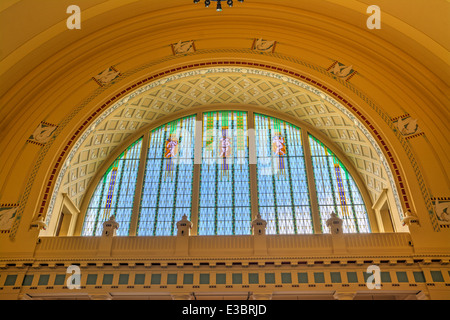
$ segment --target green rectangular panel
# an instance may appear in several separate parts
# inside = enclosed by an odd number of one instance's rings
[[[38,282],[39,287],[40,286],[44,286],[48,285],[49,279],[50,276],[48,275],[40,275]]]
[[[17,275],[8,275],[5,280],[4,285],[5,286],[14,286],[17,278]]]
[[[102,285],[111,285],[113,280],[113,274],[104,274],[103,276]]]
[[[422,283],[426,281],[425,278],[424,273],[421,271],[414,271],[413,274],[415,282],[417,282]]]
[[[314,275],[314,279],[315,283],[324,283],[325,281],[324,277],[324,273],[320,272],[315,272]]]
[[[347,272],[347,279],[349,283],[357,283],[358,281],[357,273],[355,272]]]
[[[442,271],[430,271],[432,278],[433,282],[444,282],[443,276],[441,272]]]
[[[145,274],[135,274],[135,279],[134,284],[137,285],[143,285],[145,282]]]
[[[66,276],[65,274],[59,274],[61,275],[56,275],[55,278],[54,285],[63,285],[65,284],[65,280]]]
[[[282,283],[292,283],[292,277],[291,273],[281,273],[281,279]]]
[[[118,284],[121,285],[127,285],[129,280],[129,274],[121,274],[120,273],[119,278]]]
[[[200,274],[200,284],[209,284],[210,282],[210,275],[208,274]]]
[[[183,284],[193,284],[193,274],[184,274],[183,277]]]
[[[391,279],[390,274],[389,272],[380,272],[380,277],[382,282],[387,283],[391,283]]]
[[[86,285],[96,285],[97,279],[97,274],[88,274],[86,282]]]
[[[249,284],[258,284],[259,282],[259,274],[257,273],[250,273],[248,274],[249,280]]]
[[[152,274],[151,279],[151,284],[161,284],[161,274]]]
[[[265,283],[268,284],[274,284],[275,282],[275,273],[265,273]]]
[[[226,284],[226,274],[216,274],[216,284]]]
[[[408,282],[408,280],[407,273],[405,272],[396,272],[398,282]]]
[[[24,280],[23,278],[22,286],[31,286],[33,279],[34,276],[32,275],[25,275]]]
[[[340,272],[330,272],[331,282],[334,283],[341,283],[342,281]]]
[[[298,273],[298,282],[301,283],[308,283],[308,275],[305,271],[305,273]]]
[[[168,274],[167,277],[167,282],[168,286],[170,284],[177,284],[177,274]]]
[[[232,276],[232,283],[235,284],[242,284],[242,274],[240,273],[233,273]]]

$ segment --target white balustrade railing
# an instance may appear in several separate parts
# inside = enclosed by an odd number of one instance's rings
[[[101,248],[104,254],[105,245],[110,256],[115,258],[142,257],[162,257],[175,256],[180,241],[187,243],[184,256],[201,256],[205,257],[216,256],[253,256],[257,240],[263,247],[268,256],[320,256],[333,254],[333,247],[336,240],[331,234],[319,234],[317,235],[293,235],[239,236],[193,236],[180,238],[176,236],[144,237],[122,237],[118,236],[111,238],[105,243],[103,237],[42,237],[36,247],[35,258],[49,258],[79,257],[94,258]],[[413,254],[413,249],[410,243],[411,239],[409,233],[381,233],[377,234],[344,234],[340,236],[345,250],[349,254],[355,255],[394,254]]]

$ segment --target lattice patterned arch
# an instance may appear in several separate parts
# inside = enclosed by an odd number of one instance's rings
[[[131,220],[135,223],[131,228],[133,235],[175,235],[175,223],[185,214],[194,221],[199,235],[251,234],[251,220],[257,216],[255,210],[268,220],[268,233],[293,234],[302,233],[327,232],[325,224],[331,212],[337,212],[344,220],[344,232],[370,232],[367,210],[360,192],[346,168],[332,152],[308,132],[280,119],[244,111],[204,111],[196,116],[201,123],[195,126],[195,115],[177,119],[156,128],[145,136],[142,154],[126,159],[128,153],[141,148],[142,138],[133,143],[111,164],[99,181],[87,208],[82,235],[100,235],[102,223],[113,213],[124,226],[119,235],[129,235]],[[137,183],[139,165],[143,183]],[[201,154],[201,160],[194,163],[194,154]],[[325,176],[318,172],[323,169],[328,170]],[[133,168],[126,173],[127,162]],[[130,197],[130,189],[138,194]],[[146,161],[138,165],[137,158]],[[257,160],[249,165],[249,158]],[[308,149],[304,157],[303,147]],[[249,128],[254,134],[247,134]],[[251,170],[252,165],[258,170]],[[249,183],[256,180],[257,184]]]

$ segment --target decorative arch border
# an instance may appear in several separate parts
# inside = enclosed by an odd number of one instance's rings
[[[121,99],[103,112],[100,117],[95,120],[77,141],[66,160],[58,176],[52,196],[47,211],[46,223],[49,224],[51,218],[51,214],[56,198],[56,194],[67,168],[73,157],[87,137],[106,117],[118,108],[129,101],[151,89],[167,83],[173,81],[193,76],[211,73],[235,73],[254,74],[267,77],[279,79],[307,90],[325,100],[335,106],[349,118],[364,134],[379,155],[383,165],[388,175],[388,179],[392,189],[400,219],[403,219],[402,208],[395,183],[389,166],[382,151],[366,128],[352,113],[333,98],[325,94],[320,90],[314,88],[290,76],[254,68],[234,67],[219,67],[195,69],[191,71],[176,73],[153,81],[149,84],[143,86]],[[110,104],[117,99],[111,99]],[[101,107],[106,107],[106,103]],[[166,73],[160,73],[161,76]],[[359,110],[357,114],[361,115]]]
[[[331,103],[342,111],[362,130],[382,158],[391,183],[393,183],[393,192],[401,219],[403,219],[401,201],[407,211],[411,208],[404,183],[396,161],[387,144],[372,124],[357,108],[338,93],[317,81],[297,72],[284,68],[265,63],[234,60],[228,60],[193,63],[171,68],[165,71],[154,74],[135,83],[113,96],[90,115],[74,133],[67,142],[53,167],[45,186],[45,190],[37,212],[43,216],[47,207],[46,223],[50,220],[49,210],[53,202],[52,191],[58,189],[62,175],[70,161],[70,154],[81,145],[80,139],[87,136],[93,129],[92,125],[100,122],[111,112],[115,109],[113,104],[116,103],[117,107],[145,91],[143,86],[161,80],[165,77],[187,71],[183,73],[185,77],[195,74],[198,70],[206,68],[231,67],[235,69],[240,66],[250,68],[259,72],[276,73],[280,77],[285,77],[300,84],[304,88],[312,92]],[[348,81],[343,81],[334,77],[325,69],[293,59],[298,63],[327,75],[351,90],[366,102],[371,108],[375,110],[394,132],[408,155],[415,172],[429,213],[434,231],[440,231],[439,225],[435,217],[428,191],[416,161],[405,139],[396,131],[390,119],[375,103]],[[62,130],[70,121],[74,115],[108,87],[99,88],[68,116],[59,125],[52,140],[45,144],[42,148],[20,201],[16,218],[10,231],[10,239],[14,241],[26,203],[37,173],[43,160],[55,139]],[[392,174],[389,166],[384,159],[384,151],[394,170]],[[144,68],[139,68],[133,72],[122,75],[120,78],[127,76]],[[285,60],[294,61],[289,57],[284,57]],[[280,54],[269,54],[280,58]],[[397,189],[401,192],[401,197],[396,193]],[[394,176],[399,186],[395,186]],[[378,139],[379,144],[376,143],[374,137]],[[367,131],[368,127],[372,134]],[[382,146],[383,150],[378,146]]]

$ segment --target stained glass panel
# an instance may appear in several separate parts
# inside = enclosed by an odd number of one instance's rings
[[[192,185],[193,179],[195,131],[195,116],[189,116],[171,122],[159,127],[151,132],[148,150],[146,167],[141,199],[140,212],[138,224],[137,235],[153,235],[162,236],[173,235],[177,233],[176,224],[185,213],[189,220],[191,216]]]
[[[313,232],[310,204],[301,133],[300,129],[284,121],[255,113],[256,146],[257,154],[257,174],[259,211],[263,219],[267,221],[267,234],[309,234]]]
[[[345,167],[333,153],[321,142],[311,135],[309,136],[313,166],[322,230],[325,234],[329,232],[326,223],[333,211],[343,220],[343,225],[344,233],[366,233],[370,232],[370,228],[365,205],[360,192],[353,179]]]
[[[192,194],[199,192],[198,212],[193,212],[197,217],[197,235],[232,235],[251,234],[251,216],[249,148],[247,112],[233,111],[216,111],[203,113],[201,144],[195,145],[196,116],[192,115],[170,122],[155,129],[149,134],[149,142],[144,151],[147,155],[147,161],[143,164],[143,178],[137,223],[137,235],[145,236],[150,235],[167,236],[176,234],[176,223],[185,214],[191,221]],[[267,234],[313,234],[313,226],[306,168],[302,140],[302,131],[297,127],[282,120],[259,114],[254,114],[255,131],[256,169],[258,208],[261,217],[267,221]],[[313,136],[308,135],[322,231],[328,233],[326,222],[334,210],[344,221],[344,232],[370,232],[367,210],[360,192],[349,172],[331,151]],[[117,235],[129,235],[142,143],[142,137],[125,150],[111,165],[98,184],[88,206],[82,232],[84,236],[101,235],[102,224],[114,214],[120,225]],[[199,173],[199,190],[193,190],[195,148],[201,149],[202,158]]]
[[[248,140],[245,134],[247,127],[247,116],[246,112],[226,111],[204,113],[203,121],[203,136],[202,159],[200,179],[200,188],[198,230],[198,235],[234,235],[251,234],[250,188],[249,173]]]
[[[121,225],[116,235],[121,236],[128,236],[134,199],[137,177],[140,156],[142,143],[142,138],[141,138],[128,147],[113,163],[106,172],[98,184],[88,206],[85,220],[82,232],[82,236],[97,236],[101,235],[103,227],[103,223],[109,219],[111,215],[115,215],[117,222]]]

